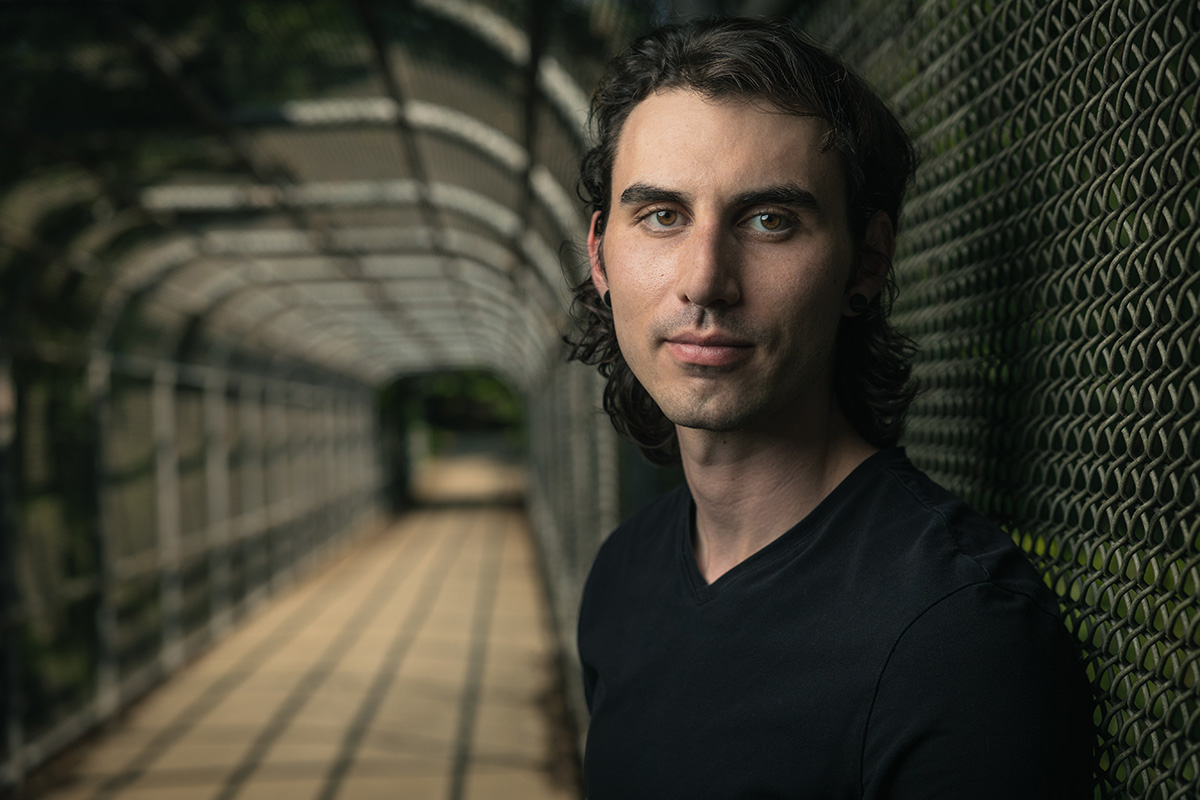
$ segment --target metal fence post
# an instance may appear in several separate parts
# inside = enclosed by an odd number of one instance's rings
[[[591,557],[608,533],[618,525],[621,517],[620,496],[619,455],[617,435],[607,414],[594,413],[594,431],[597,447],[596,459],[597,525],[593,534],[595,538],[587,543],[589,550],[587,557],[590,566]],[[596,371],[591,376],[591,396],[597,397],[602,394],[605,381]]]
[[[343,531],[337,529],[339,517],[334,513],[338,498],[336,480],[334,439],[336,428],[335,407],[337,395],[337,389],[331,387],[322,392],[319,413],[320,424],[314,468],[316,472],[316,489],[319,493],[319,513],[322,529],[325,535],[320,547],[323,556],[337,543],[341,540]]]
[[[318,394],[315,387],[308,386],[292,393],[298,397],[289,414],[289,438],[292,466],[291,472],[292,482],[290,489],[297,521],[295,525],[294,550],[299,552],[292,562],[307,561],[316,554],[316,546],[323,532],[318,529],[319,524],[315,513],[319,505],[319,487],[313,473],[314,468],[315,406]]]
[[[207,545],[209,557],[210,595],[210,631],[215,639],[224,632],[231,622],[230,599],[230,477],[229,470],[230,450],[226,427],[227,383],[223,373],[215,370],[210,372],[205,384],[204,406],[205,428],[205,464],[207,511]]]
[[[339,397],[339,402],[336,410],[337,426],[336,434],[337,446],[337,461],[339,477],[338,484],[341,503],[348,516],[357,520],[361,510],[360,499],[358,495],[358,485],[354,471],[355,467],[353,429],[353,398],[348,392]]]
[[[155,437],[155,483],[157,502],[157,531],[160,578],[160,608],[162,623],[161,665],[168,672],[182,664],[183,650],[181,622],[182,601],[180,500],[175,401],[177,371],[174,366],[164,364],[155,369],[152,400],[152,412]]]
[[[287,416],[289,400],[287,386],[276,381],[270,384],[264,396],[264,407],[267,450],[270,454],[267,466],[267,483],[266,502],[271,550],[267,584],[272,595],[285,584],[289,573],[287,555],[291,542],[292,499],[288,492],[291,461],[288,420]]]
[[[239,411],[241,418],[242,438],[245,451],[241,467],[243,507],[239,515],[240,525],[237,546],[241,548],[243,581],[242,608],[246,611],[264,597],[265,584],[255,581],[256,555],[260,546],[266,546],[261,540],[268,526],[265,491],[266,473],[266,441],[263,420],[265,401],[265,389],[260,383],[242,380],[239,395]]]
[[[4,358],[0,363],[0,652],[3,656],[2,671],[3,681],[0,685],[0,714],[4,727],[3,761],[0,765],[0,788],[18,785],[23,776],[22,750],[24,742],[19,686],[21,682],[19,643],[16,633],[17,617],[19,612],[15,578],[15,560],[14,499],[12,449],[16,431],[16,394],[11,375],[11,362]]]
[[[97,353],[90,359],[87,375],[89,400],[96,432],[95,467],[97,521],[95,527],[95,551],[97,566],[97,601],[96,620],[97,642],[96,707],[99,717],[105,718],[117,711],[120,701],[118,651],[118,622],[115,599],[116,579],[109,535],[107,436],[111,425],[111,408],[112,364],[110,355]]]

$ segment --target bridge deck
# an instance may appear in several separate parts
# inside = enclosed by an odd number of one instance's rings
[[[264,607],[217,646],[139,704],[95,742],[80,748],[53,768],[53,785],[38,796],[56,800],[161,798],[219,800],[263,798],[519,798],[527,800],[579,797],[573,737],[563,725],[552,637],[526,516],[512,500],[520,494],[520,471],[482,456],[461,456],[433,463],[417,482],[426,504]]]

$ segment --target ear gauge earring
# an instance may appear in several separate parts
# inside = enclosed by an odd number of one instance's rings
[[[602,297],[602,301],[605,306],[610,309],[612,308],[611,295],[611,291],[606,291]]]
[[[856,315],[863,315],[869,310],[870,302],[864,294],[856,293],[849,298],[849,305],[852,312]]]

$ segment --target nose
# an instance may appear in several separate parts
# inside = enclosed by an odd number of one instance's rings
[[[731,235],[716,224],[702,225],[698,223],[693,225],[682,253],[679,268],[678,295],[684,302],[703,307],[732,306],[740,301],[739,272],[736,261],[736,247]]]

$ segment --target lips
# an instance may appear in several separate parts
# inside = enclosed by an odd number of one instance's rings
[[[676,360],[685,365],[706,366],[714,367],[731,366],[749,358],[752,352],[752,345],[746,341],[718,334],[706,335],[685,333],[672,336],[665,341],[667,349]]]

